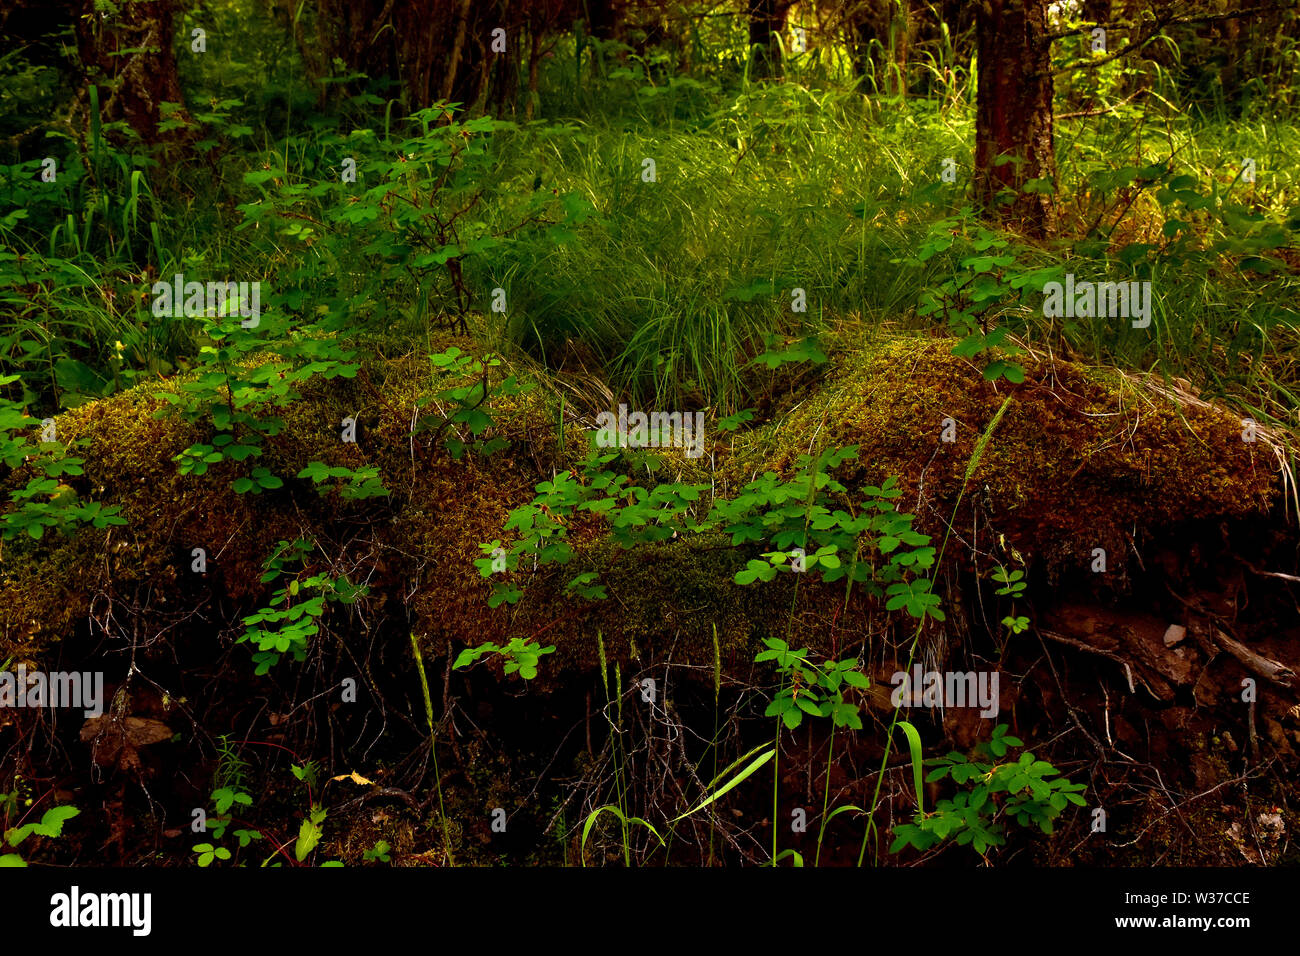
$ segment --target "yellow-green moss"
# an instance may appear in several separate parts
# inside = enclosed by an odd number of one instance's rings
[[[1190,404],[1183,407],[1117,373],[1091,370],[1077,364],[1022,357],[1027,376],[1023,384],[988,383],[974,364],[951,354],[952,341],[902,338],[883,341],[843,360],[821,389],[785,417],[739,442],[721,471],[724,483],[734,487],[767,470],[790,474],[799,453],[835,447],[859,445],[859,456],[839,474],[851,488],[895,477],[904,493],[897,507],[916,513],[919,527],[936,533],[951,516],[977,442],[1008,395],[1012,399],[966,488],[956,527],[969,530],[976,515],[984,534],[1002,535],[1020,550],[1059,564],[1085,560],[1097,546],[1121,555],[1136,529],[1213,517],[1238,516],[1266,509],[1278,490],[1275,461],[1263,444],[1241,441],[1241,422],[1220,409]],[[953,419],[956,441],[941,441],[946,419]]]

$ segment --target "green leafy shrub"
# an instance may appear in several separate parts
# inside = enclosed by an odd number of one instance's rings
[[[1021,740],[1007,734],[1006,724],[995,726],[991,739],[976,745],[980,759],[972,760],[957,751],[925,762],[934,769],[925,777],[929,783],[950,778],[954,784],[967,788],[938,802],[933,813],[916,815],[913,823],[896,826],[892,853],[908,846],[924,851],[950,838],[958,845],[970,845],[982,857],[993,847],[1004,845],[1006,821],[1011,820],[1022,827],[1036,826],[1045,834],[1052,834],[1054,822],[1069,804],[1086,805],[1081,793],[1086,787],[1061,776],[1053,765],[1026,752],[1017,759],[1002,761],[1010,748],[1024,746]]]
[[[480,360],[463,353],[458,347],[451,347],[443,352],[429,355],[434,374],[449,377],[474,376],[477,380],[471,384],[443,389],[433,395],[420,397],[415,404],[422,409],[434,404],[438,411],[419,420],[413,430],[417,434],[429,430],[434,431],[434,441],[442,441],[454,459],[460,459],[468,447],[484,457],[507,446],[508,442],[500,437],[485,439],[481,437],[496,424],[490,405],[493,399],[510,398],[527,393],[534,387],[532,383],[521,382],[512,374],[499,381],[492,381],[491,371],[503,365],[499,357],[489,354]],[[468,437],[456,429],[463,425],[468,431]]]
[[[7,829],[4,833],[4,841],[8,846],[16,848],[32,835],[53,838],[61,836],[64,822],[80,814],[79,809],[71,805],[61,805],[45,811],[40,821],[25,824]],[[23,867],[27,865],[20,854],[16,853],[0,854],[0,867]]]
[[[536,642],[515,637],[504,647],[490,641],[474,648],[463,649],[457,657],[453,665],[453,669],[468,668],[487,655],[495,655],[502,658],[503,671],[506,676],[517,673],[525,680],[537,677],[537,666],[541,656],[555,651],[555,645],[543,647]]]
[[[8,475],[29,476],[25,484],[9,491],[10,507],[0,514],[0,533],[7,540],[23,532],[32,539],[41,539],[47,529],[55,529],[68,533],[84,523],[99,529],[128,523],[119,515],[120,507],[80,501],[72,488],[59,479],[68,476],[81,476],[84,459],[66,455],[66,446],[56,441],[30,442],[25,432],[43,427],[41,423],[31,418],[13,401],[0,397],[0,461]],[[17,375],[0,376],[0,389],[18,381]]]
[[[202,361],[191,378],[182,381],[176,391],[159,391],[155,396],[168,403],[155,414],[159,417],[178,412],[188,422],[210,422],[216,433],[208,442],[198,442],[183,450],[176,458],[181,474],[205,474],[210,467],[225,461],[241,462],[262,455],[261,440],[279,433],[286,423],[275,412],[301,397],[296,388],[317,376],[326,379],[354,377],[360,365],[349,361],[353,354],[336,339],[291,331],[285,318],[263,315],[256,327],[245,327],[237,317],[227,315],[197,319],[204,324],[208,342],[200,349]],[[253,468],[251,474],[234,479],[231,486],[240,494],[283,487],[283,480],[263,468]]]
[[[306,574],[305,569],[297,573],[273,594],[270,605],[242,619],[246,629],[235,643],[249,642],[257,649],[253,655],[257,675],[266,674],[287,653],[297,662],[305,660],[309,639],[320,631],[320,621],[326,611],[327,602],[354,603],[369,590],[365,586],[354,586],[345,575],[334,577],[325,573]],[[287,576],[287,565],[302,563],[315,549],[301,538],[291,543],[281,540],[277,549],[266,561],[262,582],[266,583]]]

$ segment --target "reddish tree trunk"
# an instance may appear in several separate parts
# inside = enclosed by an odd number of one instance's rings
[[[86,82],[98,85],[100,97],[100,119],[104,124],[124,120],[146,143],[156,143],[165,137],[159,130],[162,102],[183,103],[174,48],[176,6],[174,0],[143,0],[118,6],[116,12],[103,16],[96,12],[92,0],[77,3],[80,13],[75,22],[75,35]]]
[[[1016,224],[1027,234],[1040,238],[1051,234],[1057,225],[1053,195],[1024,191],[1026,180],[1047,179],[1055,183],[1056,173],[1053,138],[1053,84],[1046,14],[1048,0],[987,0],[978,5],[977,24],[978,77],[974,184],[977,201],[989,217],[1006,224]],[[999,156],[1012,156],[1014,161],[997,165]],[[1011,202],[1003,202],[1003,190],[1012,192]]]

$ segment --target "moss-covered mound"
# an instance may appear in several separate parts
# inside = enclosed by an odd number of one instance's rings
[[[978,443],[1003,403],[1010,400],[967,483],[954,531],[985,537],[1003,535],[1022,552],[1058,565],[1090,566],[1094,548],[1105,548],[1116,571],[1135,533],[1168,525],[1264,512],[1280,490],[1277,459],[1270,446],[1225,410],[1119,374],[1033,356],[1018,358],[1027,371],[1023,384],[989,383],[975,364],[951,354],[952,341],[898,338],[843,357],[821,388],[780,420],[738,442],[720,471],[733,486],[766,469],[788,471],[798,454],[831,447],[859,445],[858,459],[845,464],[844,483],[874,483],[894,475],[904,491],[899,510],[913,510],[921,526],[939,534],[950,519]]]
[[[642,652],[712,659],[715,625],[726,656],[790,615],[790,593],[780,583],[743,589],[730,580],[745,559],[725,538],[673,541],[629,553],[611,545],[595,524],[571,528],[580,565],[603,573],[611,598],[593,603],[564,596],[559,575],[531,582],[518,606],[488,607],[488,585],[474,565],[482,543],[499,538],[509,510],[532,500],[534,485],[575,462],[580,443],[571,424],[561,449],[556,428],[558,403],[544,385],[492,408],[498,434],[512,442],[503,452],[454,460],[428,433],[411,434],[413,403],[433,391],[426,358],[372,361],[356,379],[320,383],[282,413],[287,424],[255,463],[285,478],[285,487],[258,495],[234,493],[230,482],[253,463],[216,465],[206,476],[179,475],[173,457],[206,434],[174,417],[157,418],[156,386],[147,386],[70,411],[58,420],[61,439],[88,439],[80,496],[120,506],[127,526],[6,543],[0,563],[0,657],[38,660],[45,649],[93,619],[108,635],[133,629],[148,641],[182,629],[235,634],[239,616],[261,605],[272,589],[258,579],[277,542],[301,536],[317,543],[332,568],[370,586],[368,616],[426,636],[434,649],[517,634],[558,644],[557,663],[592,662],[594,632],[603,631],[616,655]],[[964,493],[949,557],[960,558],[997,536],[1028,557],[1086,569],[1095,548],[1106,548],[1112,570],[1120,570],[1134,531],[1194,520],[1239,516],[1265,510],[1279,493],[1275,460],[1265,443],[1243,441],[1241,422],[1222,410],[1194,402],[1182,404],[1126,378],[1065,363],[1028,358],[1023,384],[988,383],[973,364],[950,354],[951,342],[899,338],[841,356],[827,380],[785,415],[695,462],[673,453],[659,479],[710,480],[726,495],[765,469],[788,473],[801,452],[854,444],[861,452],[838,476],[850,488],[896,475],[905,493],[898,503],[933,534],[951,515],[977,443],[1006,399],[1011,398]],[[316,459],[331,465],[378,465],[390,499],[348,501],[292,476]],[[863,608],[834,609],[843,594],[819,607],[817,589],[804,589],[796,612],[807,631],[825,633],[848,626]],[[340,422],[349,415],[361,422],[356,444],[340,441]],[[195,547],[206,551],[207,573],[192,571]]]

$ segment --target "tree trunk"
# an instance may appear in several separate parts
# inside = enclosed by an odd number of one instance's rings
[[[1047,0],[987,0],[979,5],[977,17],[978,78],[974,183],[976,200],[989,219],[1018,226],[1027,234],[1040,239],[1053,233],[1056,223],[1056,211],[1053,195],[1023,190],[1027,179],[1046,179],[1055,184],[1056,172],[1053,138],[1053,81],[1046,18]],[[999,194],[1007,188],[1015,194],[1008,204]],[[997,163],[999,156],[1012,156],[1012,162]]]
[[[531,31],[528,65],[528,93],[525,106],[525,120],[530,121],[534,118],[535,108],[539,95],[540,76],[539,71],[543,45],[543,35],[536,26]]]
[[[908,91],[908,70],[911,41],[914,27],[911,0],[894,0],[894,7],[890,24],[890,39],[893,52],[892,63],[896,69],[891,69],[888,88],[892,94],[905,95]]]
[[[457,15],[455,36],[443,82],[440,98],[445,101],[450,99],[460,65],[462,54],[464,48],[470,0],[461,0]]]
[[[485,93],[499,102],[515,88],[501,61],[518,62],[517,44],[524,29],[524,5],[508,10],[496,4],[469,0],[319,0],[317,45],[326,63],[337,57],[349,67],[374,79],[391,78],[400,81],[405,110],[414,111],[428,106],[436,99],[452,100],[473,107]],[[507,54],[494,53],[490,51],[491,31],[499,27],[507,31]],[[355,84],[329,87],[341,94],[356,90]],[[305,58],[314,53],[299,39]],[[494,72],[497,81],[488,89]]]
[[[90,0],[84,0],[82,14],[77,20],[75,30],[79,54],[87,82],[100,86],[101,122],[107,123],[123,120],[148,144],[165,139],[159,131],[162,102],[183,103],[173,46],[175,6],[174,0],[144,0],[120,5],[115,13],[105,17],[99,14]]]

